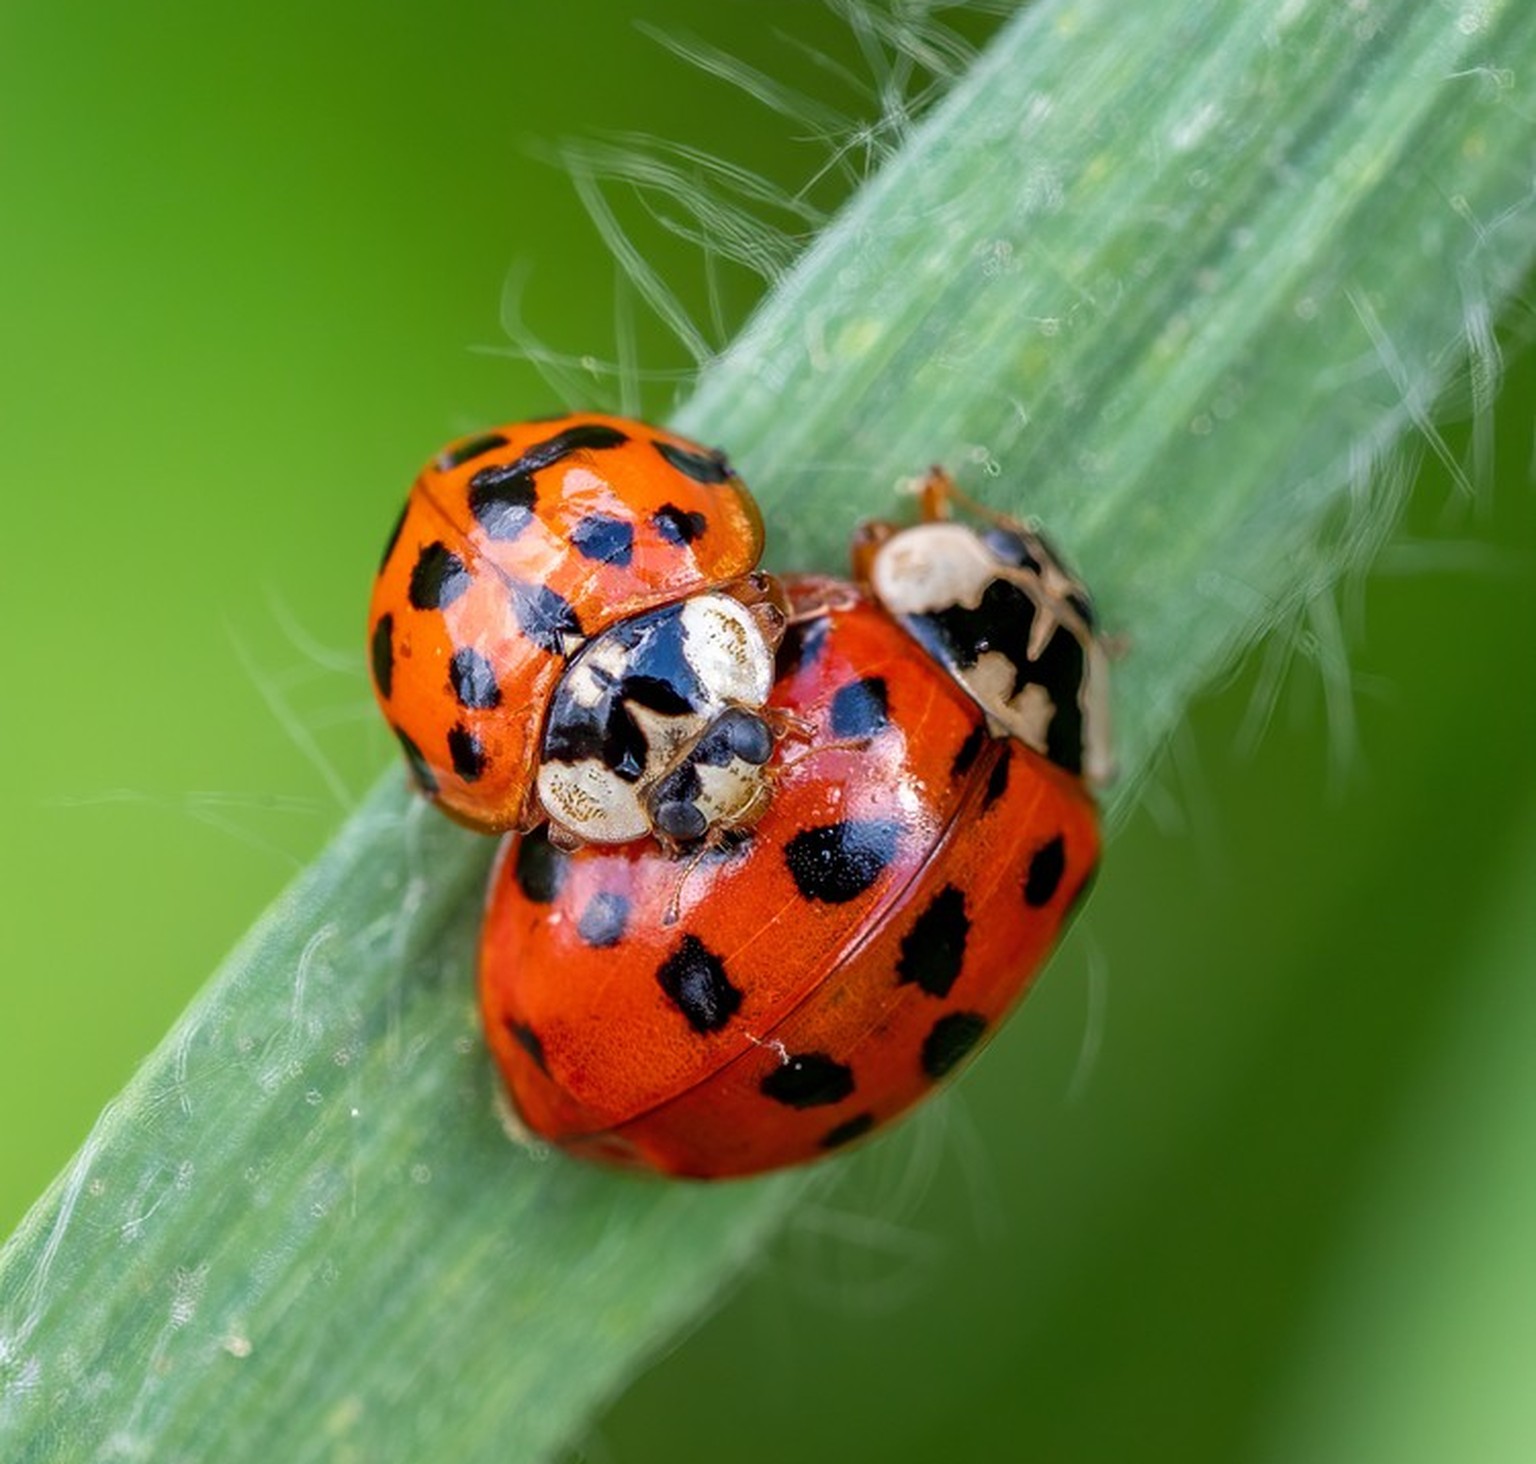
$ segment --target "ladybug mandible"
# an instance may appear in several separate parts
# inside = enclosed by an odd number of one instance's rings
[[[372,679],[378,702],[397,737],[417,787],[455,819],[487,832],[531,827],[547,819],[558,844],[617,843],[653,833],[672,849],[753,821],[767,801],[767,763],[778,731],[762,714],[785,616],[774,580],[755,571],[764,538],[757,505],[721,453],[631,419],[587,414],[506,426],[448,446],[418,476],[383,556],[369,615]]]
[[[1034,533],[1008,523],[982,534],[946,520],[952,489],[936,474],[924,490],[925,523],[904,531],[876,525],[855,543],[861,588],[813,577],[785,580],[791,611],[770,706],[805,725],[806,746],[779,767],[772,804],[750,832],[681,861],[648,844],[564,853],[539,832],[506,840],[492,878],[481,950],[481,1003],[488,1039],[520,1118],[535,1133],[590,1159],[702,1178],[748,1174],[821,1157],[882,1127],[931,1090],[977,1048],[1029,986],[1091,881],[1101,848],[1095,804],[1082,774],[1101,758],[1102,662],[1087,598]]]

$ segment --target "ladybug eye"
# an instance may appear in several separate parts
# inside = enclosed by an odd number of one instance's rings
[[[653,816],[656,827],[664,835],[680,842],[688,842],[702,837],[707,828],[707,821],[702,811],[693,802],[671,801],[659,805],[655,810]]]
[[[734,709],[725,713],[717,722],[717,730],[725,733],[732,753],[743,761],[756,766],[766,763],[772,752],[773,742],[772,735],[764,721],[759,717],[740,709]]]

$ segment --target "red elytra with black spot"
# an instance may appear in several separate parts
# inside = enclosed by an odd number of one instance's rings
[[[386,549],[371,600],[369,627],[374,689],[419,788],[459,821],[490,832],[527,825],[545,710],[572,652],[592,636],[629,617],[741,580],[758,563],[764,534],[756,503],[721,454],[674,434],[622,417],[585,414],[504,426],[451,445],[420,472]]]
[[[808,740],[779,767],[772,805],[750,834],[689,863],[646,843],[563,854],[538,833],[507,839],[492,879],[481,949],[481,1001],[488,1037],[518,1113],[532,1131],[588,1158],[696,1177],[738,1176],[814,1159],[880,1128],[925,1095],[978,1047],[1030,985],[1088,884],[1100,852],[1096,807],[1081,781],[1012,738],[991,736],[976,703],[887,615],[849,586],[814,578],[787,581],[797,618],[782,648],[772,703],[808,723]]]

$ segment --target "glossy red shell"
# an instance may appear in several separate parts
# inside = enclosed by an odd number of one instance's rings
[[[520,826],[527,808],[546,706],[569,656],[584,639],[627,617],[732,582],[752,571],[762,551],[762,524],[751,495],[719,454],[667,432],[622,417],[584,415],[504,426],[451,446],[420,473],[386,550],[373,593],[368,623],[375,694],[423,791],[465,824],[492,831]]]
[[[791,580],[798,606],[829,600],[838,606],[794,625],[781,652],[773,703],[812,724],[808,745],[786,750],[769,812],[737,848],[709,853],[693,868],[649,844],[559,853],[540,834],[507,839],[492,880],[481,951],[481,999],[489,1040],[519,1114],[531,1130],[589,1157],[704,1178],[745,1174],[812,1159],[883,1126],[934,1087],[997,1026],[1040,968],[1093,873],[1100,848],[1095,806],[1080,782],[1013,740],[991,738],[974,703],[890,618],[847,586]]]

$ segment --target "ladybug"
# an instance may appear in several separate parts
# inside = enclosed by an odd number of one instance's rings
[[[863,525],[854,538],[853,567],[858,580],[976,700],[994,737],[1010,735],[1098,787],[1112,780],[1105,644],[1096,634],[1094,611],[1086,587],[1063,567],[1060,557],[1037,531],[971,502],[937,466],[920,482],[921,524],[904,528],[882,522]],[[950,518],[957,502],[990,523],[983,533]]]
[[[776,727],[760,714],[772,686],[774,651],[784,627],[783,597],[770,577],[755,572],[763,541],[761,517],[749,492],[721,453],[635,420],[587,414],[505,426],[450,445],[421,471],[385,549],[369,615],[372,680],[379,704],[399,740],[415,785],[449,815],[484,832],[528,828],[546,820],[557,843],[620,842],[655,832],[670,849],[750,822],[764,807]]]
[[[540,830],[505,841],[492,874],[480,955],[480,996],[487,1039],[526,1129],[587,1158],[703,1179],[749,1174],[822,1157],[882,1128],[958,1069],[1026,990],[1089,886],[1101,851],[1096,808],[1082,770],[1102,744],[1091,722],[1103,692],[1087,680],[1100,668],[1087,599],[1032,532],[1008,524],[1005,540],[954,525],[969,541],[925,531],[947,525],[947,480],[932,479],[924,499],[930,522],[903,531],[877,525],[856,542],[860,586],[805,576],[785,580],[792,620],[779,651],[771,707],[804,723],[805,747],[780,765],[771,804],[754,827],[680,860],[649,844],[561,851]],[[920,565],[920,558],[959,546],[956,563]]]

